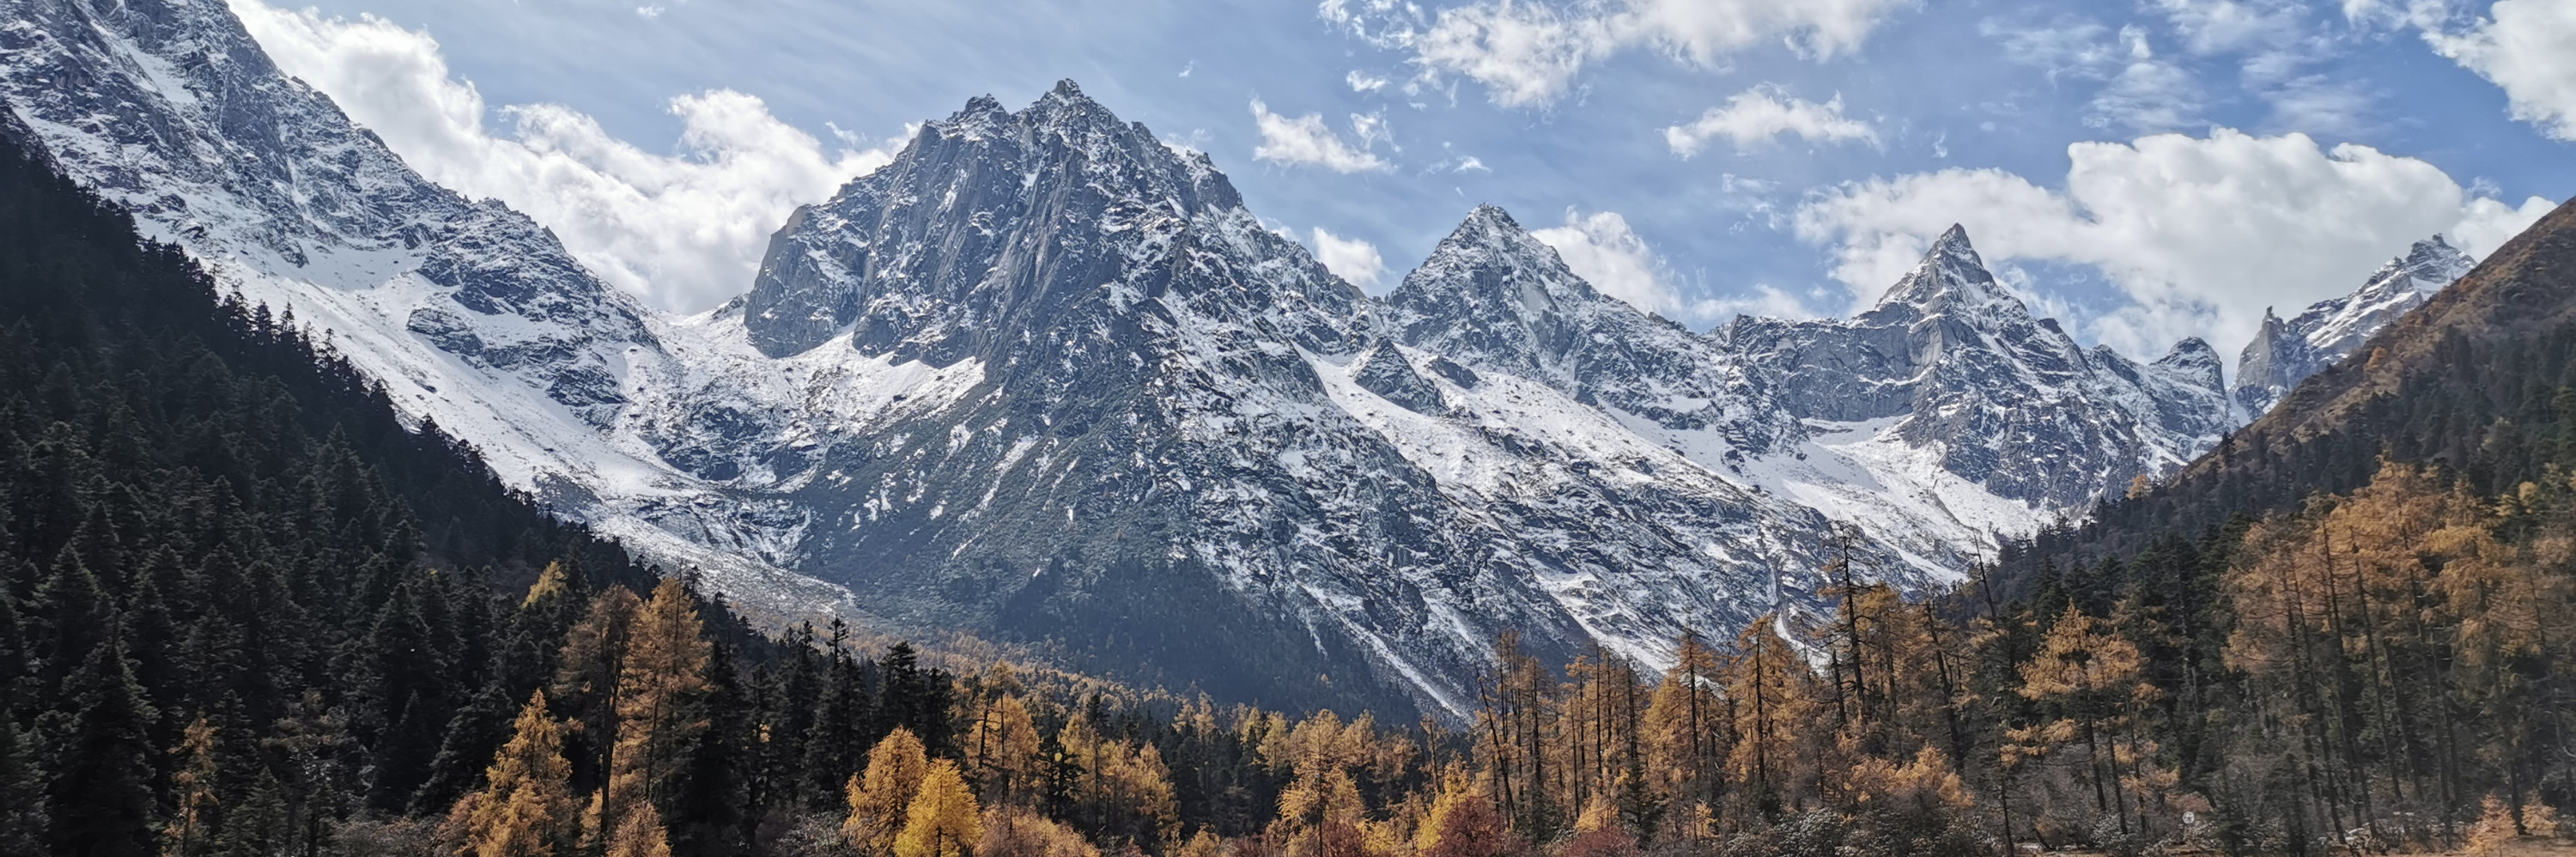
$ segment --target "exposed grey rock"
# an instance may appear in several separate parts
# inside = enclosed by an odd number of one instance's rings
[[[1941,468],[2000,497],[2031,503],[2037,510],[2075,511],[2140,474],[2159,474],[2207,450],[2231,426],[2207,344],[2188,340],[2153,367],[2142,367],[2107,348],[2084,349],[2052,321],[2037,319],[1986,270],[1963,229],[1954,225],[1937,240],[1922,261],[1869,309],[1853,319],[1797,322],[1742,317],[1717,334],[1774,382],[1787,409],[1803,418],[1845,423],[1893,420],[1895,434],[1914,448],[1937,450]]]
[[[1382,340],[1362,357],[1353,378],[1358,385],[1388,400],[1417,413],[1436,416],[1444,410],[1444,403],[1436,386],[1416,372],[1391,340]]]
[[[1478,206],[1385,300],[1388,320],[1407,344],[1451,358],[1466,367],[1506,372],[1542,381],[1583,403],[1607,407],[1669,429],[1710,432],[1724,438],[1733,456],[1758,455],[1793,445],[1804,436],[1802,426],[1775,403],[1768,382],[1707,338],[1597,291],[1566,267],[1554,249],[1534,238],[1498,206]]]
[[[2233,399],[2247,420],[2261,416],[2300,382],[2355,353],[2372,333],[2423,303],[2428,296],[2464,276],[2476,262],[2437,235],[2414,244],[2405,255],[2391,259],[2352,294],[2312,304],[2292,320],[2282,321],[2267,308],[2261,329],[2240,353]]]

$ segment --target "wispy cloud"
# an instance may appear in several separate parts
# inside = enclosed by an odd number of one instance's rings
[[[1291,118],[1271,111],[1256,97],[1249,104],[1262,139],[1253,152],[1255,159],[1290,166],[1315,166],[1341,173],[1352,173],[1383,170],[1391,166],[1369,149],[1372,143],[1385,138],[1384,120],[1380,113],[1352,116],[1354,135],[1361,141],[1357,145],[1347,142],[1328,127],[1319,112]]]
[[[1828,2],[1785,2],[1781,0],[1619,0],[1561,6],[1535,0],[1489,0],[1443,9],[1428,17],[1415,4],[1357,0],[1327,0],[1318,7],[1320,16],[1376,45],[1408,49],[1428,76],[1459,75],[1485,85],[1493,102],[1508,106],[1543,106],[1563,96],[1586,67],[1631,49],[1656,49],[1701,67],[1717,67],[1730,55],[1753,45],[1784,42],[1801,54],[1821,60],[1852,52],[1892,11],[1914,0],[1832,0]]]
[[[1668,127],[1663,134],[1672,152],[1686,158],[1699,153],[1710,140],[1721,137],[1729,140],[1740,153],[1764,147],[1783,135],[1793,135],[1810,142],[1876,141],[1877,135],[1871,124],[1844,116],[1840,94],[1821,104],[1791,97],[1778,87],[1764,84],[1734,95],[1723,106],[1712,108],[1690,123]]]

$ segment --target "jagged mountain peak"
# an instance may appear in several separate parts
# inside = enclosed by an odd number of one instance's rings
[[[1296,269],[1293,276],[1246,278],[1235,285],[1265,292],[1237,296],[1243,306],[1277,308],[1293,316],[1311,301],[1343,307],[1364,303],[1355,289],[1333,277],[1292,242],[1261,229],[1227,179],[1201,155],[1176,152],[1140,124],[1126,123],[1067,81],[1018,112],[1004,111],[990,96],[978,96],[956,115],[925,127],[893,162],[846,185],[828,202],[801,208],[773,242],[743,308],[754,346],[774,357],[804,352],[847,330],[862,353],[928,357],[943,365],[996,342],[1006,317],[1029,323],[1086,301],[1108,300],[1127,307],[1173,278],[1146,279],[1138,296],[1102,284],[1121,279],[1106,274],[1222,243],[1237,257],[1279,257]],[[1312,317],[1295,322],[1301,339],[1339,340]],[[1100,254],[1132,243],[1139,254],[1112,259]],[[1085,276],[1068,276],[1079,265],[1107,266]],[[1296,280],[1285,294],[1257,287]]]
[[[1484,203],[1473,210],[1385,299],[1406,342],[1422,346],[1438,343],[1438,350],[1491,366],[1509,368],[1527,374],[1543,374],[1576,345],[1589,318],[1612,308],[1603,305],[1608,300],[1567,266],[1554,248],[1535,238],[1499,206]],[[1636,314],[1622,303],[1616,310]]]
[[[1873,314],[1906,309],[1926,316],[1956,312],[1977,315],[2001,313],[2011,318],[2028,318],[2027,308],[2020,299],[2003,288],[1982,261],[1962,225],[1954,224],[1935,240],[1917,265],[1881,296],[1869,312]]]
[[[2380,328],[2424,302],[2433,293],[2462,277],[2474,266],[2476,261],[2438,235],[2414,242],[2404,254],[2391,258],[2352,293],[2311,304],[2292,319],[2282,320],[2269,306],[2255,338],[2240,352],[2234,400],[2250,419],[2259,417],[2299,382],[2349,355]]]

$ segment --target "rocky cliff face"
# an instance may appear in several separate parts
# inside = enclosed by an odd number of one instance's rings
[[[1705,336],[1601,294],[1566,267],[1553,249],[1531,236],[1499,207],[1480,206],[1386,297],[1386,327],[1409,346],[1436,353],[1473,369],[1510,373],[1539,382],[1634,425],[1694,434],[1720,444],[1708,463],[1722,465],[1788,448],[1804,438],[1804,426],[1780,407],[1767,380]]]
[[[2260,417],[2301,381],[2352,354],[2374,332],[2423,303],[2428,296],[2461,278],[2476,262],[2437,235],[2414,244],[2406,254],[2392,259],[2352,294],[2315,303],[2286,323],[2267,310],[2261,330],[2240,354],[2232,399],[2248,420]]]

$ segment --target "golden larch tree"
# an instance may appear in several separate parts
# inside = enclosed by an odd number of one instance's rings
[[[943,759],[930,766],[906,812],[906,821],[894,844],[894,857],[965,857],[973,852],[981,837],[980,810],[954,762]]]
[[[575,829],[574,802],[569,788],[570,766],[562,753],[560,727],[549,715],[544,691],[537,691],[516,718],[512,737],[496,754],[485,775],[486,787],[461,799],[452,815],[465,820],[465,851],[473,857],[546,857],[566,851]]]
[[[624,815],[643,803],[660,807],[670,801],[690,755],[708,726],[703,704],[709,690],[706,672],[713,645],[705,639],[693,596],[675,579],[665,579],[633,619],[619,670],[615,703],[616,723],[606,804],[611,829],[622,829]]]
[[[871,855],[891,854],[896,838],[906,824],[908,810],[930,768],[924,745],[908,729],[897,727],[870,750],[864,771],[850,778],[844,792],[849,812],[841,828],[844,839],[862,852]]]

